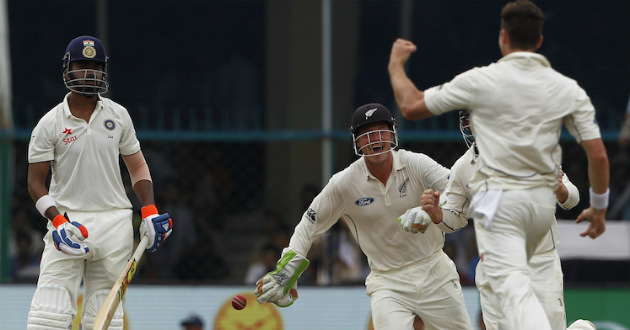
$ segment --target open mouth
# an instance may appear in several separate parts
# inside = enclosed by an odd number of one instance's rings
[[[383,151],[384,149],[382,145],[377,145],[375,146],[371,146],[371,150],[375,153],[378,153]]]

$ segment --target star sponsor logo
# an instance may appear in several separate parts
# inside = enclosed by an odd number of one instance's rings
[[[71,136],[72,134],[71,128],[65,128],[63,132],[61,133],[66,137],[62,139],[62,142],[65,144],[63,145],[67,145],[75,141],[78,137],[76,136]]]
[[[65,146],[66,145],[67,145],[73,142],[77,139],[77,136],[71,136],[66,138],[65,138],[62,140]]]

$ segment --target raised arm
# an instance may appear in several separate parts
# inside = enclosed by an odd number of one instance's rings
[[[432,116],[427,107],[424,101],[424,92],[418,89],[412,81],[408,77],[403,66],[412,53],[416,51],[417,47],[412,42],[402,39],[397,39],[392,46],[388,68],[391,83],[397,104],[405,118],[411,120],[417,120],[426,118]]]

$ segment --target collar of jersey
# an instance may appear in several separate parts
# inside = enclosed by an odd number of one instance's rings
[[[63,103],[63,111],[66,118],[71,118],[72,116],[71,112],[70,111],[68,103],[68,99],[71,94],[69,91],[64,98]],[[95,111],[98,111],[102,109],[102,99],[99,94],[97,103],[95,107]]]
[[[529,61],[536,62],[545,67],[551,67],[549,62],[543,55],[533,52],[521,51],[519,52],[514,52],[507,55],[501,58],[498,62],[517,61]]]
[[[404,168],[405,166],[401,160],[401,158],[400,154],[397,150],[393,150],[391,151],[393,159],[392,170],[393,172],[398,171]],[[372,178],[376,178],[372,175],[367,167],[364,157],[362,157],[361,162],[361,167],[366,175],[366,179]]]

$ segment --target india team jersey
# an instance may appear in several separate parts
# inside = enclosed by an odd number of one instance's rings
[[[306,256],[314,240],[323,234],[341,218],[345,220],[373,270],[384,271],[395,269],[414,263],[431,255],[443,247],[444,234],[436,225],[430,225],[424,234],[412,234],[401,228],[397,218],[410,208],[420,206],[420,198],[424,190],[431,189],[443,191],[450,171],[425,155],[404,150],[392,151],[394,160],[392,172],[385,186],[368,171],[363,157],[357,160],[344,170],[332,176],[328,183],[313,201],[297,226],[289,244],[291,249]]]
[[[125,192],[121,177],[120,166],[120,155],[130,155],[139,151],[140,147],[131,118],[125,108],[107,98],[100,97],[88,123],[72,115],[68,107],[68,93],[64,101],[45,114],[33,130],[29,144],[28,163],[51,162],[52,174],[49,193],[60,207],[78,211],[101,211],[117,208],[131,208],[131,204]]]
[[[471,127],[480,152],[479,166],[471,183],[475,192],[481,189],[524,189],[544,186],[555,187],[561,160],[561,148],[558,141],[563,124],[578,142],[599,138],[600,132],[595,120],[595,110],[584,90],[574,81],[553,70],[544,56],[530,52],[516,52],[507,55],[489,66],[471,69],[457,76],[448,83],[426,90],[424,95],[427,107],[434,115],[457,109],[465,109],[471,112]]]

